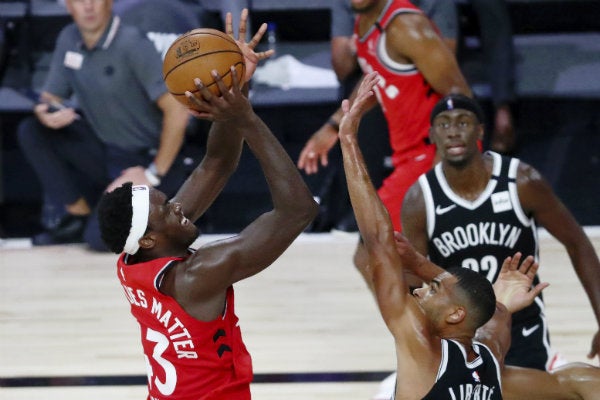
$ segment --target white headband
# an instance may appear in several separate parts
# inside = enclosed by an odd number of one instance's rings
[[[148,186],[144,185],[132,186],[132,204],[133,212],[130,231],[125,244],[123,251],[132,255],[138,251],[139,247],[139,240],[144,234],[147,227],[150,208],[150,190]]]

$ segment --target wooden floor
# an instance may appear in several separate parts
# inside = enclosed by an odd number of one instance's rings
[[[40,248],[15,248],[13,241],[0,247],[0,391],[0,399],[98,400],[103,399],[124,400],[145,398],[145,387],[141,384],[109,386],[91,381],[83,386],[62,386],[60,377],[140,377],[146,372],[138,336],[138,330],[115,274],[116,255],[91,253],[78,245]],[[325,399],[367,400],[377,389],[378,379],[363,382],[335,381],[336,374],[386,372],[394,369],[394,350],[391,338],[380,317],[372,297],[352,265],[351,257],[357,238],[354,234],[303,234],[275,264],[262,273],[236,285],[237,311],[246,343],[253,357],[255,373],[260,376],[295,374],[301,377],[313,373],[329,382],[315,383],[310,378],[291,383],[257,383],[252,386],[253,398],[260,400],[286,399],[290,400]],[[540,278],[552,284],[546,291],[546,303],[553,348],[563,354],[568,361],[584,361],[596,326],[592,311],[562,246],[542,231]],[[600,253],[600,229],[587,230]],[[41,387],[28,387],[28,382],[43,382]],[[40,381],[23,379],[36,378],[49,378]],[[11,387],[17,381],[21,387]],[[200,241],[215,239],[209,236]]]

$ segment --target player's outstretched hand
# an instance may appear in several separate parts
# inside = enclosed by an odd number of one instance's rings
[[[326,167],[328,164],[328,153],[340,137],[339,133],[341,129],[341,121],[339,127],[335,128],[328,120],[319,130],[315,132],[307,142],[301,152],[298,159],[297,167],[309,175],[317,172],[320,166]],[[360,88],[364,91],[358,95],[354,102],[359,102],[359,105],[354,109],[353,113],[357,113],[361,116],[377,102],[372,90],[379,79],[375,72],[363,77]],[[349,101],[345,101],[349,110]]]
[[[375,85],[379,82],[379,76],[377,72],[371,72],[364,77],[360,85],[355,99],[351,105],[349,99],[343,99],[341,107],[343,112],[343,116],[340,122],[339,133],[338,132],[340,140],[343,140],[345,136],[356,136],[358,132],[358,125],[364,113],[372,107],[372,101],[375,96],[374,89]]]
[[[270,50],[262,52],[255,52],[255,48],[256,48],[267,29],[267,24],[263,23],[249,42],[246,42],[247,25],[248,13],[248,9],[244,8],[241,13],[237,38],[235,36],[233,30],[232,14],[229,11],[226,15],[226,21],[225,25],[226,29],[226,33],[234,39],[240,48],[245,58],[245,66],[246,68],[242,83],[249,81],[253,75],[259,62],[264,59],[268,58],[274,54],[274,50]]]
[[[212,121],[232,121],[237,120],[252,113],[252,108],[248,99],[241,91],[242,84],[235,68],[232,66],[230,70],[232,78],[232,86],[229,90],[216,70],[211,71],[213,78],[222,94],[221,96],[214,95],[203,83],[200,79],[196,78],[194,81],[200,95],[195,95],[186,90],[186,95],[189,101],[194,104],[194,109],[188,111],[197,118],[206,119]]]
[[[533,256],[528,256],[521,263],[522,254],[518,251],[514,256],[506,258],[496,281],[493,286],[497,299],[497,301],[505,305],[509,312],[513,313],[522,309],[531,304],[539,293],[550,285],[547,283],[540,283],[532,288],[533,280],[539,267],[539,263],[535,262]]]
[[[307,142],[301,152],[298,159],[297,167],[309,175],[317,173],[320,166],[326,167],[328,164],[328,152],[336,143],[338,139],[338,131],[329,124],[324,124],[319,130],[315,132]]]

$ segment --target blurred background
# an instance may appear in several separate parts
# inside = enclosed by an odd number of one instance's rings
[[[515,96],[512,105],[516,143],[509,153],[538,168],[582,225],[600,225],[600,31],[600,0],[506,0],[514,45],[514,82]],[[269,23],[276,43],[267,43],[266,36],[260,46],[276,46],[276,61],[289,54],[300,64],[281,63],[287,68],[305,68],[295,71],[296,80],[281,84],[258,81],[252,83],[251,98],[257,112],[281,141],[294,161],[307,140],[340,104],[341,90],[332,71],[330,48],[332,12],[332,0],[256,0],[242,1],[142,0],[114,0],[115,11],[130,23],[136,24],[153,39],[158,50],[165,50],[172,39],[195,26],[222,29],[224,12],[230,10],[235,17],[243,7],[250,7],[252,33],[263,22]],[[20,121],[31,114],[34,103],[32,99],[43,83],[57,35],[71,19],[61,1],[51,0],[0,1],[0,238],[26,237],[37,233],[58,211],[44,201],[39,182],[16,143],[15,130]],[[204,233],[224,233],[237,231],[265,210],[270,198],[257,162],[248,152],[244,152],[240,167],[210,210],[198,221]],[[493,121],[492,89],[483,52],[480,19],[468,0],[441,0],[455,2],[457,13],[457,58],[464,73],[487,113],[488,124]],[[331,174],[326,167],[320,173],[305,177],[314,194],[321,199],[322,213],[309,230],[319,232],[338,228],[334,213],[336,196]],[[188,139],[190,162],[199,162],[204,151],[207,123],[197,122],[189,126]],[[372,146],[384,148],[377,156],[372,168],[387,171],[386,137],[373,138]],[[308,74],[317,74],[321,79],[311,79]]]

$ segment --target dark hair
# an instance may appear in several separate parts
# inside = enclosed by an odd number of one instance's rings
[[[101,198],[98,205],[98,215],[101,237],[104,242],[111,251],[118,254],[122,252],[131,228],[131,223],[133,214],[132,199],[132,183],[128,182],[110,192],[104,193]]]
[[[457,286],[470,304],[470,308],[469,312],[476,328],[480,327],[490,320],[495,313],[496,305],[496,297],[491,283],[482,275],[467,268],[453,267],[447,271],[457,278]]]
[[[479,122],[480,123],[484,123],[484,114],[480,106],[476,100],[467,96],[460,94],[450,94],[439,100],[431,111],[430,118],[430,123],[433,123],[433,121],[438,114],[445,111],[456,109],[464,109],[473,112],[476,116]]]

